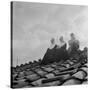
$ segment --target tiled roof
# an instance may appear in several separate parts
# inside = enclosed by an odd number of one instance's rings
[[[29,66],[25,68],[24,66],[20,67],[17,70],[16,68],[14,72],[13,70],[12,79],[12,87],[15,88],[31,87],[38,87],[53,86],[69,85],[82,84],[87,84],[87,80],[88,70],[87,61],[84,57],[83,62],[81,62],[77,60],[73,59],[75,60],[68,60],[63,63],[59,63],[59,62],[57,63],[55,62],[48,65],[40,66],[39,64],[31,65],[33,64],[27,65]]]

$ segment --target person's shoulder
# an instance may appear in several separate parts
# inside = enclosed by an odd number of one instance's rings
[[[79,40],[75,40],[76,43],[79,43]]]

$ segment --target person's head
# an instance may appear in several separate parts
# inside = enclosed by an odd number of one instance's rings
[[[62,42],[64,41],[63,36],[62,35],[59,39],[61,43]]]
[[[70,34],[71,39],[75,39],[75,34],[73,33]]]
[[[50,40],[51,44],[55,44],[55,39],[53,38]]]

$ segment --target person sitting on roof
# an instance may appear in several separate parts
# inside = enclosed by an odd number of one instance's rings
[[[71,38],[68,42],[69,46],[68,51],[69,57],[76,58],[78,54],[79,48],[80,45],[79,46],[80,42],[79,44],[79,40],[76,39],[74,33],[71,33],[70,36]]]
[[[66,60],[67,58],[68,60],[68,56],[67,51],[66,49],[67,45],[63,38],[63,36],[61,36],[59,40],[60,41],[58,46],[57,44],[56,51],[56,61],[58,62],[62,62]]]
[[[55,61],[55,49],[56,51],[55,39],[53,37],[50,42],[51,43],[50,46],[47,50],[40,64],[43,65],[49,64]]]

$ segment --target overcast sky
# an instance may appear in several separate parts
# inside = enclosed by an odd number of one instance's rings
[[[62,35],[63,35],[66,42],[71,38],[69,36],[70,32],[74,32],[76,35],[76,36],[80,41],[80,48],[87,46],[88,40],[88,16],[87,16],[88,11],[88,7],[86,6],[69,5],[53,4],[32,3],[28,2],[29,3],[23,2],[14,2],[13,5],[13,61],[14,67],[17,63],[17,58],[19,59],[19,63],[18,64],[24,63],[30,61],[36,60],[43,57],[44,54],[49,45],[50,42],[49,42],[52,37],[53,37],[56,39],[56,43],[58,43],[58,38]]]

